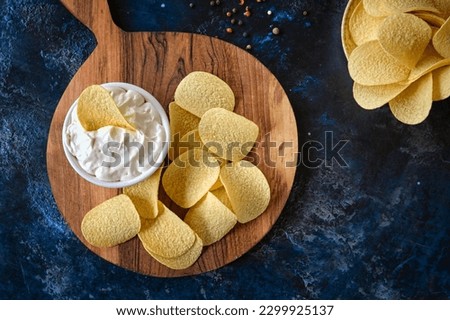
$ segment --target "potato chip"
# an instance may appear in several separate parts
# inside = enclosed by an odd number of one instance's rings
[[[357,103],[364,109],[371,110],[382,107],[408,87],[409,84],[393,84],[377,86],[364,86],[354,82],[353,91],[354,97]]]
[[[80,122],[84,129],[88,131],[98,130],[102,127],[109,126],[115,126],[124,128],[135,132],[135,128],[129,124],[121,113],[108,91],[99,85],[92,85],[83,90],[78,100],[77,109],[77,115]]]
[[[158,255],[152,252],[144,245],[144,249],[156,260],[162,264],[172,269],[176,270],[180,270],[188,268],[194,264],[198,259],[202,253],[203,245],[202,241],[198,235],[195,235],[196,237],[195,241],[191,248],[185,253],[179,256],[171,258],[166,258]]]
[[[436,8],[437,9],[438,9],[442,17],[444,17],[446,20],[450,15],[450,1],[446,0],[434,0],[434,4]]]
[[[162,203],[158,200],[158,216],[152,220],[143,219],[141,229],[138,234],[139,237],[145,248],[157,255],[166,258],[172,258],[180,256],[187,252],[193,245],[195,241],[195,234],[188,225]]]
[[[445,22],[445,20],[436,14],[427,12],[414,12],[414,15],[419,18],[420,18],[426,22],[431,26],[437,27],[440,28]]]
[[[391,111],[398,120],[406,124],[413,125],[420,123],[426,119],[431,109],[433,98],[433,83],[432,74],[429,73],[424,76],[412,84],[389,103]]]
[[[182,154],[170,164],[163,175],[162,182],[164,188],[168,196],[179,206],[185,208],[190,208],[202,198],[209,190],[216,181],[220,172],[220,165],[216,158],[210,155],[202,149],[192,149]]]
[[[210,192],[215,196],[229,209],[233,212],[233,209],[231,203],[224,187],[222,187],[212,191]]]
[[[446,99],[450,96],[450,66],[447,66],[436,70],[432,72],[433,78],[433,101],[438,101]]]
[[[200,121],[200,118],[183,109],[174,102],[169,104],[169,113],[171,136],[173,137],[178,133],[178,140],[186,134],[191,131],[198,128],[198,125]]]
[[[370,15],[374,17],[384,17],[389,15],[385,13],[384,8],[384,1],[382,0],[376,0],[378,1],[370,0],[362,0],[365,11]]]
[[[419,69],[421,68],[417,68],[414,73],[412,73],[408,80],[410,83],[415,81],[424,75],[442,67],[444,67],[450,65],[450,58],[446,58],[448,59],[443,59],[438,61],[433,64],[428,66],[429,67],[425,69],[426,66],[424,61],[424,65],[422,65],[422,70]],[[431,60],[427,61],[431,63]]]
[[[395,58],[401,63],[412,69],[420,59],[428,44],[432,35],[431,27],[423,20],[411,14],[399,13],[387,17],[381,25],[378,31],[378,36],[379,42],[384,50]]]
[[[242,160],[251,150],[259,134],[259,129],[257,125],[244,117],[227,110],[220,108],[214,108],[207,111],[201,119],[199,125],[199,133],[202,141],[207,149],[212,153],[223,159],[234,161]]]
[[[190,209],[186,215],[184,220],[202,240],[204,245],[209,245],[220,240],[236,225],[237,221],[236,217],[220,200],[215,197],[212,193],[208,192],[197,204]]]
[[[124,194],[128,195],[133,202],[140,216],[145,219],[153,219],[157,217],[158,211],[158,191],[162,168],[157,169],[150,177],[143,181],[139,183],[123,189]]]
[[[424,11],[438,13],[440,11],[436,9],[433,0],[407,0],[409,1],[402,0],[363,0],[364,7],[367,12],[371,15],[377,17],[384,17],[388,16],[392,14],[402,13],[416,11]]]
[[[259,168],[245,160],[226,165],[221,170],[220,177],[231,203],[233,210],[237,217],[237,220],[241,223],[246,223],[256,218],[266,210],[270,201],[270,188],[266,178]]]
[[[224,186],[223,185],[221,182],[220,178],[218,178],[214,185],[210,188],[210,191],[213,191],[218,189]]]
[[[234,93],[227,83],[218,77],[212,74],[205,72],[198,71],[188,74],[180,83],[175,92],[175,101],[180,107],[201,118],[205,112],[213,108],[223,108],[230,111],[234,111],[235,101]]]
[[[450,18],[448,18],[441,28],[437,31],[433,37],[432,42],[435,49],[442,57],[446,58],[450,58]]]
[[[400,83],[405,85],[405,83],[409,84],[416,81],[424,75],[442,67],[450,65],[450,59],[444,59],[436,52],[432,46],[428,46],[424,54],[413,70],[411,72],[407,80]]]
[[[176,159],[179,155],[192,149],[199,148],[203,148],[204,146],[201,140],[199,133],[197,129],[195,129],[185,134],[179,141],[172,143],[168,153],[170,161]]]
[[[375,40],[363,44],[355,49],[350,56],[348,64],[350,75],[354,81],[360,84],[369,86],[374,85],[384,85],[399,82],[408,78],[411,69],[402,64],[391,55],[384,51],[379,41]]]
[[[376,40],[378,39],[378,30],[385,18],[383,17],[374,17],[369,15],[364,9],[363,3],[361,2],[357,6],[349,21],[349,30],[353,40],[357,46],[369,41]]]
[[[81,224],[81,231],[87,242],[96,247],[111,247],[127,241],[137,235],[141,227],[139,215],[133,203],[129,197],[122,194],[105,201],[89,211],[84,217]]]

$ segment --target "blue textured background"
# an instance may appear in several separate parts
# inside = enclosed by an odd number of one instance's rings
[[[191,10],[187,1],[109,1],[115,22],[126,31],[178,30],[217,36],[242,47],[249,43],[253,46],[252,53],[276,75],[288,93],[298,121],[300,145],[311,139],[323,142],[326,131],[333,131],[335,140],[350,140],[341,153],[350,166],[343,168],[336,166],[311,169],[301,166],[289,201],[282,215],[270,233],[249,253],[226,267],[202,275],[176,279],[159,279],[136,274],[112,265],[93,254],[80,243],[63,220],[56,207],[48,181],[45,159],[47,136],[53,112],[67,84],[95,47],[96,39],[55,0],[1,0],[0,6],[0,215],[0,299],[55,299],[105,298],[126,299],[220,299],[224,298],[265,299],[363,299],[450,298],[450,171],[449,100],[435,105],[429,118],[419,126],[405,126],[395,120],[386,107],[372,112],[361,110],[352,99],[352,88],[340,42],[340,24],[346,0],[267,1],[262,4],[247,0],[254,13],[232,36],[223,31],[228,25],[223,10],[237,4],[238,0],[223,1],[220,7],[210,7],[207,0],[191,0],[197,5]],[[280,27],[282,33],[277,36],[271,34],[271,25]],[[247,31],[250,36],[243,38],[240,31]],[[272,16],[265,14],[270,8]]]

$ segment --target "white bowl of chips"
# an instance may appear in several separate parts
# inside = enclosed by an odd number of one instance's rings
[[[151,176],[163,163],[167,155],[170,135],[169,121],[166,112],[156,98],[144,89],[128,83],[115,82],[91,86],[85,89],[78,99],[72,104],[63,123],[62,138],[64,151],[68,161],[72,167],[82,178],[98,186],[109,188],[124,188],[140,182]]]
[[[450,46],[448,40],[450,36],[450,0],[350,0],[344,15],[342,27],[342,40],[345,54],[348,59],[349,74],[354,81],[353,94],[357,103],[366,110],[374,110],[388,104],[392,113],[400,122],[410,125],[420,124],[427,118],[434,102],[450,98]]]

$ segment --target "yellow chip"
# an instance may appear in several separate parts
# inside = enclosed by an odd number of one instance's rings
[[[398,96],[389,102],[391,111],[398,120],[406,124],[413,125],[420,123],[426,119],[431,109],[433,98],[433,83],[432,74],[430,72],[412,84]]]
[[[179,206],[185,208],[190,208],[202,198],[216,182],[220,172],[220,165],[217,159],[201,149],[192,149],[182,154],[169,165],[164,174],[162,180],[162,184],[168,196]]]
[[[381,25],[378,31],[378,38],[380,43],[384,50],[395,58],[401,63],[412,69],[420,59],[428,44],[432,35],[431,27],[423,20],[411,14],[400,13],[388,16]]]
[[[242,160],[251,150],[259,134],[259,129],[257,125],[244,117],[227,110],[220,108],[213,108],[206,112],[199,122],[199,133],[202,141],[207,149],[212,153],[223,159],[234,161]]]
[[[387,16],[387,15],[383,9],[384,9],[384,1],[382,0],[362,0],[365,11],[370,15],[376,17],[383,17]]]
[[[184,220],[202,240],[204,245],[209,245],[220,240],[236,225],[237,221],[236,217],[220,200],[215,197],[212,193],[208,192],[197,204],[190,209],[186,215]]]
[[[237,217],[237,220],[241,223],[246,223],[256,218],[265,211],[270,201],[270,188],[266,178],[259,168],[247,161],[241,159],[241,161],[226,165],[221,170],[220,177],[231,203],[233,210]]]
[[[444,67],[450,65],[450,58],[444,59],[434,62],[434,64],[431,64],[433,59],[431,58],[426,61],[424,60],[422,65],[415,68],[406,82],[411,83],[421,78],[424,75],[442,67]]]
[[[427,73],[431,72],[433,67],[434,66],[441,63],[443,59],[436,51],[433,46],[429,45],[426,49],[424,53],[414,69],[413,68],[408,79],[408,82],[413,82]]]
[[[212,108],[223,108],[230,111],[234,111],[235,101],[234,95],[228,84],[221,79],[214,75],[206,72],[197,71],[189,74],[180,82],[175,92],[175,101],[180,107],[201,118],[205,112]]]
[[[353,40],[357,46],[369,41],[377,40],[378,35],[378,30],[384,20],[384,17],[374,17],[368,14],[364,9],[363,3],[361,1],[357,6],[350,19],[349,24],[349,29]]]
[[[158,192],[160,179],[162,168],[157,169],[150,177],[143,181],[139,183],[129,187],[124,188],[123,192],[130,197],[134,204],[140,216],[145,219],[153,219],[157,217],[158,211]]]
[[[172,160],[176,159],[179,155],[189,150],[198,148],[200,149],[204,147],[197,129],[194,129],[183,136],[179,141],[172,143],[168,153],[169,155],[169,159]]]
[[[81,231],[87,242],[96,247],[111,247],[127,241],[137,235],[141,227],[139,215],[134,206],[131,200],[128,196],[122,194],[105,201],[89,211],[82,220],[81,227]]]
[[[139,237],[144,246],[150,251],[159,256],[166,258],[172,258],[180,256],[187,252],[192,246],[195,240],[195,234],[189,226],[174,213],[158,200],[158,216],[152,220],[143,220],[141,229],[138,234]]]
[[[424,54],[413,70],[411,72],[407,80],[402,82],[402,84],[408,83],[409,84],[417,80],[426,74],[445,66],[450,65],[450,59],[444,59],[434,50],[433,46],[428,46]]]
[[[427,12],[415,12],[414,15],[421,19],[425,21],[431,26],[437,27],[439,28],[445,23],[445,19],[442,18],[436,14]]]
[[[442,57],[446,58],[450,58],[450,18],[448,18],[444,24],[442,26],[435,34],[432,41],[433,45],[435,49]]]
[[[408,87],[409,84],[393,84],[377,86],[364,86],[354,82],[353,91],[354,97],[357,103],[364,109],[371,110],[382,107]]]
[[[179,256],[171,258],[167,258],[157,255],[147,248],[144,243],[144,249],[156,260],[162,264],[172,269],[176,270],[180,270],[185,269],[193,265],[198,259],[202,253],[203,245],[202,241],[198,235],[195,235],[196,237],[195,241],[191,248],[185,253]]]
[[[221,184],[220,178],[218,178],[214,185],[210,188],[210,191],[213,191],[218,189],[222,187],[223,187],[222,182]]]
[[[174,140],[175,135],[178,135],[178,141],[186,134],[191,131],[198,128],[198,124],[200,120],[200,118],[183,109],[174,102],[169,104],[169,108],[170,128],[172,137],[171,141],[175,141]]]
[[[438,9],[441,15],[446,19],[450,16],[450,1],[446,0],[434,0],[434,2],[436,9]]]
[[[438,101],[446,99],[450,96],[450,66],[447,66],[433,71],[433,101]]]
[[[210,191],[214,191],[218,189],[223,188],[223,185],[220,179],[220,175],[214,185],[210,188]],[[227,161],[220,158],[217,158],[220,164],[220,168],[221,168],[228,163]]]
[[[92,85],[83,90],[78,100],[77,109],[77,115],[80,122],[84,129],[88,131],[98,130],[102,127],[109,126],[115,126],[124,128],[135,132],[135,128],[129,124],[121,113],[108,91],[99,85]]]
[[[364,7],[369,14],[376,17],[385,17],[394,14],[407,12],[420,11],[424,11],[438,13],[440,12],[436,8],[433,0],[407,0],[409,1],[401,0],[363,0]]]
[[[232,211],[233,211],[233,209],[229,198],[224,187],[222,187],[212,191],[210,192],[219,199],[226,207]]]
[[[351,54],[349,58],[349,71],[351,76],[354,81],[363,85],[371,86],[372,85],[383,85],[400,82],[407,79],[411,69],[402,64],[383,49],[378,40],[373,41],[367,42],[356,48]]]

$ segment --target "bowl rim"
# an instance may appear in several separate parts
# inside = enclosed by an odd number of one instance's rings
[[[119,82],[110,82],[99,84],[106,89],[110,89],[115,87],[119,87],[126,90],[133,90],[139,93],[144,97],[145,101],[150,103],[160,116],[161,121],[165,132],[165,141],[163,141],[163,147],[154,165],[139,175],[131,179],[122,181],[104,181],[90,174],[83,169],[78,162],[77,158],[71,154],[67,145],[67,139],[66,134],[67,128],[72,119],[72,114],[78,103],[78,98],[73,102],[66,115],[63,123],[62,132],[62,142],[65,155],[70,165],[82,178],[95,185],[107,188],[122,188],[131,186],[140,182],[146,179],[159,169],[164,162],[168,152],[170,132],[170,127],[168,117],[166,112],[160,103],[152,94],[140,87],[129,83]]]

